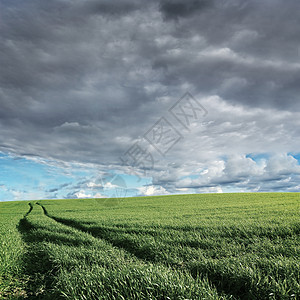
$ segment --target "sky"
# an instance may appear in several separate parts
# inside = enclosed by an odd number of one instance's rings
[[[30,0],[0,0],[0,201],[36,199],[94,198],[193,193],[246,192],[300,192],[300,61],[299,0],[257,0],[151,0],[147,1],[127,0],[54,0],[50,1]]]

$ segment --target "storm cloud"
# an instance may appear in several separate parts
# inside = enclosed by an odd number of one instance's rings
[[[102,172],[113,169],[126,172],[119,158],[138,140],[151,150],[156,162],[147,175],[153,179],[153,186],[138,188],[140,194],[169,193],[181,191],[216,191],[224,186],[239,190],[291,190],[298,190],[299,169],[297,160],[290,162],[299,151],[300,89],[300,61],[299,2],[295,0],[281,1],[209,1],[205,0],[171,1],[97,1],[65,0],[43,1],[0,0],[0,151],[20,157],[34,157],[68,164],[77,163],[89,165]],[[162,116],[166,117],[183,137],[163,158],[150,145],[146,145],[143,136]],[[188,91],[200,102],[209,114],[188,131],[172,118],[168,109]],[[254,160],[248,154],[268,153],[264,163]],[[87,187],[86,182],[68,194],[90,195],[80,190]],[[277,158],[283,168],[272,168],[272,161]],[[242,175],[234,168],[245,165]],[[53,194],[60,186],[47,189]],[[136,167],[137,174],[144,171]]]

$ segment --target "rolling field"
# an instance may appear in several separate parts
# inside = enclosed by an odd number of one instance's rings
[[[296,193],[250,193],[248,194],[211,194],[166,196],[113,199],[42,200],[38,201],[0,202],[0,299],[183,299],[300,299],[300,195]]]

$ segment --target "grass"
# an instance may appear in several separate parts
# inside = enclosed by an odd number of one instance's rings
[[[45,200],[34,202],[12,202],[0,203],[0,220],[10,220],[0,225],[0,237],[11,245],[7,248],[4,243],[0,244],[0,252],[5,258],[0,260],[1,298],[22,299],[26,297],[30,299],[298,299],[300,295],[300,270],[299,266],[300,250],[300,224],[299,220],[300,196],[296,193],[255,193],[251,194],[211,194],[129,198],[121,200],[110,199]]]
[[[22,297],[26,295],[25,287],[28,280],[28,276],[24,272],[23,256],[27,249],[26,245],[22,239],[21,235],[17,229],[17,226],[21,218],[25,215],[28,210],[28,205],[24,202],[2,202],[0,205],[0,299],[5,299]]]

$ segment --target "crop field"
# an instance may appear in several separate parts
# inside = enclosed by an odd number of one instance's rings
[[[300,195],[296,193],[238,193],[234,194],[211,194],[144,197],[120,199],[90,199],[5,202],[0,203],[0,299],[183,299],[300,299]]]

